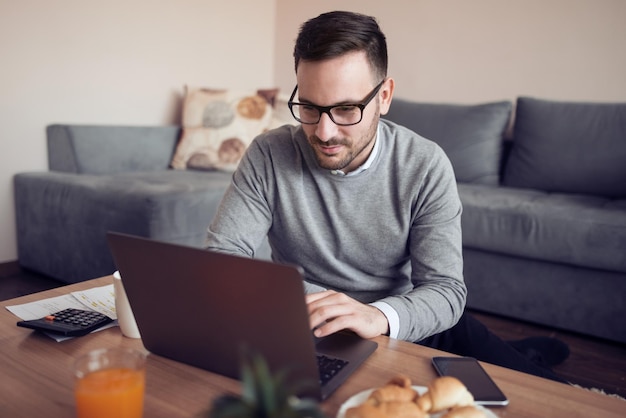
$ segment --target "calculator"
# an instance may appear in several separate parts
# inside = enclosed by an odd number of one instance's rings
[[[70,308],[51,314],[39,319],[22,321],[17,322],[17,326],[33,329],[39,331],[52,333],[70,337],[83,336],[113,321],[110,317],[98,312],[80,309],[76,309]]]

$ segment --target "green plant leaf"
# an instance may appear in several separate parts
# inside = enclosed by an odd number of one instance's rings
[[[298,392],[298,388],[307,387],[309,382],[287,382],[288,372],[284,369],[273,374],[263,356],[248,350],[242,350],[241,373],[241,396],[226,395],[216,399],[213,403],[209,417],[215,418],[325,418],[317,401],[310,399],[300,399],[294,394]]]
[[[253,408],[239,397],[232,395],[225,395],[215,400],[209,416],[212,418],[245,418],[254,416]]]
[[[258,405],[264,413],[263,415],[267,417],[273,416],[275,412],[279,407],[281,400],[278,395],[276,385],[266,361],[259,355],[255,355],[253,359],[253,366],[256,373],[257,380]]]

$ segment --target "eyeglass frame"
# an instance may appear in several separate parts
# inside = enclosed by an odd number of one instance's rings
[[[314,125],[319,123],[323,113],[327,114],[333,123],[339,126],[352,126],[360,123],[363,118],[363,112],[365,108],[376,96],[387,79],[385,77],[365,98],[361,103],[346,103],[329,106],[321,106],[310,103],[293,102],[298,87],[297,83],[294,89],[287,104],[294,118],[297,121],[303,124],[310,125]],[[334,119],[331,112],[332,109],[347,106],[354,106],[360,109],[360,119],[356,122],[347,124],[343,123],[337,123]],[[296,116],[293,110],[294,105],[308,106],[316,109],[319,114],[318,120],[315,122],[304,122],[297,117]]]

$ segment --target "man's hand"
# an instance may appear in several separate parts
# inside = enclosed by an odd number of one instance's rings
[[[388,333],[389,327],[387,319],[381,311],[374,307],[359,302],[341,293],[331,290],[327,290],[322,292],[309,294],[306,297],[311,327],[316,337],[323,337],[344,329],[349,329],[363,338],[371,338]]]

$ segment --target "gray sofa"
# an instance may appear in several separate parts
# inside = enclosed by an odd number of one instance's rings
[[[395,99],[387,117],[441,144],[454,166],[464,210],[462,220],[466,279],[469,290],[467,307],[626,343],[626,327],[621,323],[626,314],[626,104],[565,103],[519,97],[514,118],[512,102],[465,105],[419,103]],[[204,232],[230,179],[230,173],[168,169],[180,133],[178,127],[132,127],[53,125],[47,131],[50,172],[19,173],[14,177],[19,258],[20,265],[66,282],[74,282],[111,273],[115,268],[106,246],[105,231],[114,230],[192,246],[202,246]],[[271,256],[266,242],[254,256],[265,258]],[[514,137],[505,139],[507,129]]]
[[[20,265],[67,283],[72,283],[110,274],[116,269],[107,246],[105,235],[108,230],[128,233],[180,244],[198,247],[205,241],[207,227],[230,180],[230,173],[215,171],[171,170],[169,166],[181,129],[175,126],[146,127],[52,125],[47,128],[47,141],[50,172],[18,173],[14,178],[18,253]],[[266,243],[259,251],[259,257],[269,257],[269,248]]]
[[[510,104],[505,102],[474,106],[434,105],[394,100],[388,117],[438,142],[447,153],[455,169],[463,207],[462,224],[465,279],[468,287],[467,307],[626,343],[626,327],[622,321],[626,316],[626,104],[565,103],[521,97],[517,101],[511,140],[502,140],[509,121]]]

